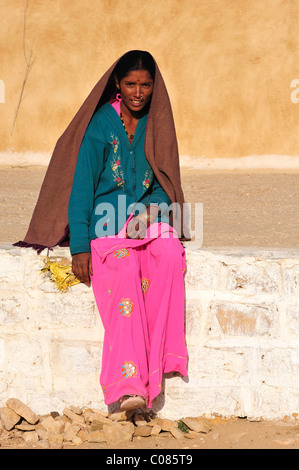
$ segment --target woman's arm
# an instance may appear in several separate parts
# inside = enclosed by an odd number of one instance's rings
[[[70,248],[72,256],[72,269],[76,277],[84,283],[90,285],[90,274],[92,271],[89,230],[90,219],[94,205],[94,198],[97,185],[104,166],[104,152],[105,144],[99,140],[85,136],[82,142],[79,153],[69,202],[68,211],[70,234]]]
[[[158,204],[165,203],[168,205],[172,204],[170,199],[164,190],[161,186],[156,177],[157,176],[154,176],[154,180],[151,189],[151,191],[149,199],[149,204]]]
[[[82,253],[74,254],[72,257],[72,270],[75,275],[80,281],[89,286],[90,284],[90,274],[93,275],[92,266],[91,252],[86,252],[86,253]]]

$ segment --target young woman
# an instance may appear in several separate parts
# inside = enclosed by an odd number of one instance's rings
[[[52,166],[57,168],[64,152],[69,152],[72,165],[69,180],[67,232],[56,231],[56,239],[60,244],[69,230],[73,272],[83,282],[92,286],[105,331],[100,381],[107,406],[119,400],[121,409],[127,410],[146,406],[151,407],[154,399],[161,391],[163,373],[175,371],[186,377],[188,356],[184,331],[184,273],[186,268],[185,251],[178,237],[184,238],[184,233],[178,233],[183,225],[180,211],[183,201],[180,179],[177,145],[170,103],[163,79],[154,58],[146,51],[130,51],[119,59],[104,75],[75,117],[55,148]],[[37,223],[33,220],[25,242],[29,245],[44,246],[45,236],[33,239]],[[50,166],[46,187],[54,182],[55,171]],[[52,207],[49,217],[55,220],[55,211]],[[40,199],[45,200],[46,188]],[[175,230],[174,220],[180,220]],[[43,204],[39,200],[39,213]]]

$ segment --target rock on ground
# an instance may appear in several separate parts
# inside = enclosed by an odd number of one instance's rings
[[[179,422],[154,416],[145,410],[117,411],[113,413],[105,413],[92,409],[84,409],[74,406],[66,407],[61,415],[55,411],[45,416],[40,416],[32,411],[29,407],[16,398],[9,398],[5,407],[0,408],[0,436],[2,431],[8,433],[18,433],[26,443],[34,446],[41,440],[51,446],[73,445],[78,446],[85,442],[90,443],[105,443],[109,445],[118,445],[130,442],[134,439],[147,438],[167,435],[179,439],[184,438],[191,431],[193,439],[200,434],[194,428],[200,428],[202,432],[208,432],[208,427],[205,423],[198,421],[193,422],[191,418],[186,418],[184,422],[185,428],[184,433],[178,426]]]

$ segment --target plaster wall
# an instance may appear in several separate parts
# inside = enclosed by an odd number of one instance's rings
[[[29,152],[51,152],[57,140],[97,81],[110,65],[127,50],[139,48],[149,50],[157,60],[167,85],[173,107],[181,155],[204,156],[209,159],[218,158],[235,158],[254,155],[272,155],[275,161],[282,155],[296,156],[299,152],[298,134],[299,130],[298,112],[299,46],[298,27],[299,3],[292,0],[171,0],[141,2],[134,0],[29,0],[25,16],[22,0],[0,0],[0,151]],[[25,78],[27,66],[25,56],[30,64],[29,73]],[[23,84],[24,88],[19,109],[18,105]]]

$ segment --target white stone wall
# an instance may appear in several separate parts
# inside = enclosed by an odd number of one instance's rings
[[[297,413],[299,409],[299,250],[277,251],[235,249],[209,250],[199,249],[191,243],[186,243],[188,267],[186,277],[186,335],[189,352],[189,375],[187,379],[165,377],[164,392],[156,401],[154,409],[163,417],[177,419],[186,416],[211,415],[260,417],[272,419]],[[39,257],[33,250],[0,245],[0,406],[4,406],[8,398],[15,397],[26,403],[37,413],[60,411],[66,406],[75,405],[106,410],[99,382],[102,340],[104,332],[91,289],[81,284],[73,287],[69,293],[59,293],[49,279],[40,272],[45,251]],[[70,258],[68,249],[57,248],[52,253]]]

